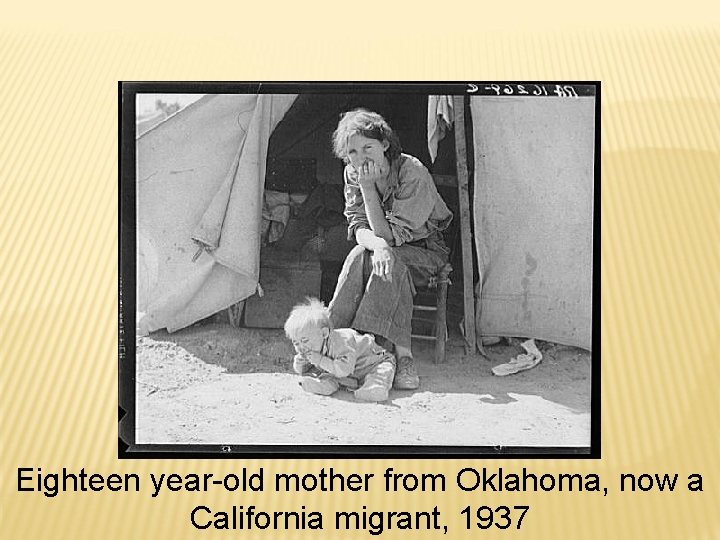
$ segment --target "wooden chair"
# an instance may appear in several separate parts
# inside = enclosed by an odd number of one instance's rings
[[[454,219],[450,226],[443,234],[444,240],[450,251],[447,263],[438,268],[434,280],[432,277],[426,287],[416,287],[417,293],[413,302],[413,327],[412,338],[431,341],[435,341],[434,363],[444,363],[446,359],[446,345],[448,338],[447,313],[447,306],[448,288],[451,283],[450,274],[454,271],[451,263],[454,259],[454,254],[461,250],[459,220]],[[425,332],[419,332],[422,328]]]
[[[443,267],[439,269],[436,278],[430,281],[427,287],[419,288],[415,297],[413,307],[413,329],[422,324],[432,323],[432,334],[413,333],[412,338],[435,341],[434,363],[445,363],[445,355],[446,343],[448,338],[447,319],[447,297],[450,281],[449,276],[453,269],[448,262]],[[427,319],[424,314],[432,314],[432,320]]]

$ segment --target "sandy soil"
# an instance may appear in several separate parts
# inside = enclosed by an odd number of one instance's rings
[[[330,397],[311,395],[301,389],[291,367],[292,348],[281,330],[253,330],[215,322],[195,326],[173,334],[158,332],[137,340],[137,443],[242,444],[400,445],[475,446],[590,446],[590,407],[591,361],[588,351],[537,341],[544,357],[540,365],[530,370],[506,377],[493,376],[491,367],[508,361],[522,351],[519,340],[487,348],[488,357],[465,355],[461,336],[452,334],[445,365],[433,364],[430,344],[413,344],[422,384],[417,391],[392,391],[389,400],[379,404],[359,402],[345,390]]]

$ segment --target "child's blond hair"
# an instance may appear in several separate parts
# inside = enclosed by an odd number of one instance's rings
[[[305,302],[297,305],[293,308],[284,326],[286,336],[291,339],[296,336],[298,332],[311,325],[318,328],[331,328],[330,315],[329,309],[318,299],[308,297]]]

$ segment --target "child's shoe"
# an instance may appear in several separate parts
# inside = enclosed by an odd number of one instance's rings
[[[301,378],[300,385],[306,391],[315,394],[329,396],[338,390],[339,386],[335,380],[325,377],[317,377],[307,376]]]

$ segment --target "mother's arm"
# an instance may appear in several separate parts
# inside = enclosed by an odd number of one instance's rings
[[[355,231],[355,238],[358,244],[368,250],[374,252],[383,249],[390,249],[391,247],[385,239],[376,235],[371,229],[360,228]]]
[[[358,228],[355,233],[356,240],[359,245],[372,252],[371,258],[373,273],[385,280],[392,281],[392,272],[394,267],[395,257],[392,248],[386,240],[376,235],[372,230],[363,228]]]
[[[372,187],[361,184],[361,191],[364,199],[366,216],[371,229],[363,228],[356,229],[355,236],[358,244],[372,252],[372,263],[373,273],[385,280],[391,281],[395,259],[391,247],[394,243],[394,239],[380,202],[378,194],[373,183]]]
[[[357,243],[366,249],[374,252],[380,249],[387,249],[394,244],[393,235],[387,220],[374,184],[374,179],[364,176],[362,184],[360,174],[356,172],[348,164],[344,172],[344,183],[345,209],[344,213],[348,221],[349,239],[355,239]]]
[[[374,185],[365,187],[361,183],[361,191],[364,201],[366,217],[369,223],[370,229],[358,228],[355,235],[358,244],[372,251],[379,249],[391,247],[394,243],[394,239],[389,225],[387,221],[377,192]]]
[[[369,238],[365,240],[378,247],[388,247],[394,245],[394,238],[389,224],[386,218],[379,195],[376,188],[376,183],[379,179],[381,175],[381,169],[373,163],[363,167],[359,172],[359,183],[360,189],[365,206],[365,213],[371,229],[376,239]],[[358,243],[369,249],[377,249],[364,245],[358,238]],[[385,246],[377,242],[377,239],[381,239],[385,241]]]

